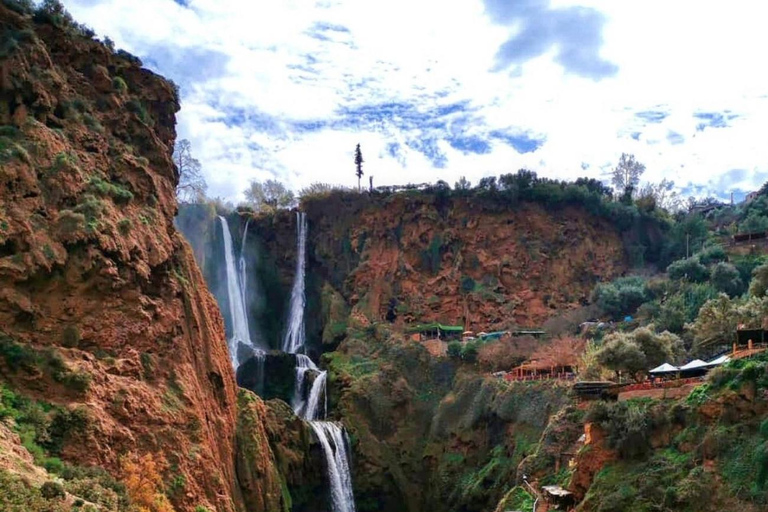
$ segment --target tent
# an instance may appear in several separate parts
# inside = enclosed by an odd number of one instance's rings
[[[707,366],[719,366],[724,364],[730,361],[732,359],[727,355],[723,355],[707,363]]]
[[[679,368],[681,372],[682,371],[689,371],[703,369],[707,367],[708,363],[699,359],[696,359],[692,361]]]
[[[678,368],[668,363],[665,363],[649,371],[649,373],[655,374],[676,372],[680,370]]]

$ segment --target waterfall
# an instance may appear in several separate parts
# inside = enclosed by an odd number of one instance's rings
[[[240,255],[238,263],[242,303],[245,309],[247,303],[246,291],[247,289],[247,272],[245,253],[247,235],[250,219],[248,219],[245,226],[243,236]]]
[[[326,394],[326,390],[327,372],[324,371],[317,375],[311,388],[304,412],[305,419],[311,422],[317,420],[321,419],[320,410],[320,402],[322,397],[323,403],[322,418],[326,418],[326,405],[327,401]]]
[[[296,354],[295,385],[294,396],[292,400],[292,406],[296,414],[300,417],[305,418],[307,401],[305,398],[305,384],[306,376],[309,371],[318,371],[318,369],[311,359],[307,356],[302,354]]]
[[[323,450],[327,468],[327,474],[331,489],[332,507],[333,512],[355,512],[354,496],[352,491],[351,476],[348,459],[346,435],[342,427],[334,423],[320,420],[327,416],[327,396],[326,392],[327,372],[318,370],[315,364],[305,355],[297,354],[296,381],[296,388],[293,402],[295,413],[305,420],[315,432]],[[308,371],[318,372],[313,382],[307,399],[303,399],[305,395],[304,382]]]
[[[297,212],[297,253],[296,268],[289,309],[288,326],[283,344],[283,351],[289,353],[297,353],[304,347],[305,341],[304,311],[305,305],[305,277],[306,255],[307,223],[306,214],[302,212]]]
[[[325,417],[327,406],[326,386],[327,378],[327,372],[319,370],[313,362],[308,356],[301,354],[297,354],[295,373],[295,389],[292,404],[295,413],[300,417],[308,421],[314,421]],[[317,374],[310,388],[308,394],[305,388],[306,374],[311,371]],[[321,404],[322,400],[322,411],[320,410]]]
[[[330,481],[332,504],[333,512],[355,512],[355,507],[346,447],[347,443],[346,437],[342,428],[334,423],[323,421],[310,421],[310,426],[315,432],[320,442],[326,459],[328,476]]]
[[[319,370],[313,361],[303,353],[305,346],[305,335],[304,312],[306,304],[305,287],[307,224],[306,213],[297,212],[297,253],[295,273],[290,302],[287,328],[283,342],[283,351],[295,355],[296,359],[294,395],[292,399],[292,407],[296,414],[308,423],[315,433],[321,445],[326,461],[328,478],[330,485],[333,512],[355,512],[355,508],[347,450],[347,438],[342,426],[324,420],[327,414],[327,372]],[[243,249],[240,262],[241,282],[244,291],[246,279]],[[316,373],[309,390],[307,390],[307,375],[311,372]],[[243,239],[244,249],[247,225]]]
[[[236,269],[234,252],[231,234],[226,219],[219,215],[224,237],[227,288],[232,325],[232,332],[228,342],[228,346],[233,367],[236,369],[238,365],[238,348],[241,343],[253,348],[251,340],[246,312],[244,291],[239,282],[240,277]]]

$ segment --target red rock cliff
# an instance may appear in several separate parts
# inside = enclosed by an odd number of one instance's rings
[[[32,21],[0,4],[0,30],[6,51],[0,62],[0,331],[7,346],[44,363],[21,365],[14,358],[0,358],[0,380],[24,395],[67,407],[86,406],[89,428],[75,439],[67,439],[61,458],[82,465],[99,465],[119,475],[120,457],[128,452],[152,454],[167,463],[166,478],[184,477],[183,490],[172,499],[178,510],[191,510],[199,504],[223,512],[242,508],[234,467],[237,397],[221,317],[185,242],[174,228],[176,171],[171,159],[178,99],[173,85],[143,68],[135,59],[117,54],[86,36],[74,24],[55,19]]]

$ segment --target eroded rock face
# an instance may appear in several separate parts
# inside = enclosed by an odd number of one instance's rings
[[[67,407],[84,406],[88,414],[88,429],[64,445],[62,459],[81,465],[99,465],[119,475],[120,457],[128,452],[153,454],[166,464],[166,478],[182,477],[185,483],[171,498],[179,510],[191,510],[199,504],[221,512],[243,509],[235,472],[236,385],[227,354],[222,318],[185,241],[174,228],[176,171],[171,159],[178,99],[171,84],[128,59],[114,54],[102,44],[80,35],[72,26],[37,23],[0,5],[0,32],[16,39],[13,48],[0,64],[0,326],[6,347],[30,355],[23,365],[6,353],[0,360],[0,377],[21,394]]]
[[[273,511],[290,511],[290,497],[277,469],[266,429],[263,420],[267,413],[267,409],[263,401],[256,395],[246,390],[240,390],[238,399],[239,411],[237,429],[237,471],[243,494],[246,510]]]
[[[499,209],[486,209],[479,199],[454,198],[442,203],[435,195],[411,196],[400,194],[384,198],[363,196],[355,201],[317,200],[306,204],[310,227],[310,271],[317,273],[343,295],[347,302],[373,320],[405,323],[437,321],[456,324],[477,331],[508,327],[511,321],[524,326],[540,325],[553,315],[585,304],[595,283],[622,273],[626,268],[623,244],[615,227],[579,208],[548,210],[541,205],[526,203]]]

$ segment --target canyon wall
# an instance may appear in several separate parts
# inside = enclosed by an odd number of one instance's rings
[[[174,85],[140,66],[138,59],[102,45],[63,11],[25,12],[23,5],[0,3],[0,30],[3,54],[0,63],[0,357],[0,381],[20,397],[71,413],[78,421],[68,423],[54,452],[67,464],[100,467],[122,479],[129,462],[151,453],[164,481],[156,485],[180,511],[200,506],[220,512],[245,510],[238,475],[255,510],[280,510],[280,485],[273,482],[273,458],[269,447],[249,472],[236,462],[237,441],[264,429],[258,417],[264,410],[245,401],[247,415],[256,425],[235,436],[238,423],[237,389],[226,349],[224,325],[188,244],[175,228],[177,172],[171,158],[175,137],[175,114],[180,107]],[[35,442],[50,444],[39,435]]]

